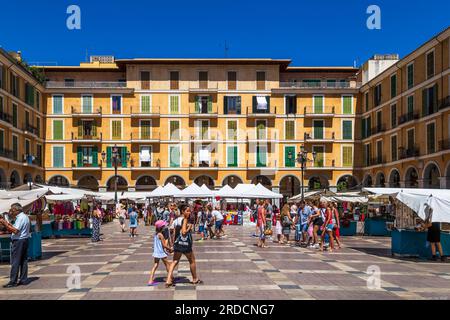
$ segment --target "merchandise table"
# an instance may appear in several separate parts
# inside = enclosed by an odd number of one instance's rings
[[[370,236],[390,236],[391,233],[387,228],[385,223],[389,221],[385,219],[377,219],[367,218],[364,222],[364,234]]]
[[[391,233],[391,247],[392,255],[403,256],[416,257],[420,258],[425,259],[431,258],[431,249],[429,244],[427,241],[427,232],[418,232],[414,230],[409,230],[403,229],[401,230],[393,230]],[[445,257],[446,256],[450,255],[450,234],[448,233],[441,232],[441,243]]]

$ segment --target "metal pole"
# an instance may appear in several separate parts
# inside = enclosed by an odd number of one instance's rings
[[[301,171],[301,199],[303,203],[304,200],[304,169],[303,160],[302,158]]]
[[[117,188],[117,156],[116,154],[113,158],[114,160],[115,176],[114,188],[115,190],[115,201],[116,205],[118,203]]]

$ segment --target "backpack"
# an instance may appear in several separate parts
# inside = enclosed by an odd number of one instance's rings
[[[178,234],[173,245],[174,251],[184,253],[188,253],[192,251],[192,237],[191,232],[188,232],[184,238],[182,235],[181,230],[184,219],[182,220],[181,221],[181,226],[176,226]]]

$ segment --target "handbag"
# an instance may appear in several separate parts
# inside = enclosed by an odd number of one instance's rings
[[[292,222],[286,214],[283,218],[283,227],[290,227],[292,224]]]
[[[186,236],[184,238],[182,235],[181,231],[181,227],[179,227],[180,229],[179,234],[176,239],[173,247],[175,252],[188,253],[192,251],[192,237],[191,232],[188,232]],[[181,225],[183,224],[183,220],[182,219]]]

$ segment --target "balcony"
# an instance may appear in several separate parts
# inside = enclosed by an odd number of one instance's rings
[[[219,168],[219,164],[218,160],[213,160],[209,161],[201,161],[197,163],[195,161],[191,161],[190,165],[189,166],[189,170],[196,171],[214,170],[218,170]]]
[[[399,117],[398,122],[399,125],[401,125],[408,122],[419,119],[420,117],[419,113],[416,113],[410,112],[408,113],[403,115]]]
[[[118,81],[113,82],[95,81],[46,81],[45,87],[51,89],[65,89],[69,88],[82,89],[98,88],[103,89],[126,88],[128,83],[124,82]]]
[[[218,140],[216,136],[210,136],[207,134],[202,135],[198,135],[190,136],[190,142],[193,143],[209,143],[218,142]]]
[[[268,108],[266,109],[260,109],[260,110],[255,107],[248,106],[247,109],[247,117],[250,118],[276,118],[277,109],[276,105],[275,107],[268,106]]]
[[[191,85],[189,88],[189,93],[217,93],[218,91],[218,86],[217,82],[214,82],[207,81],[203,82],[197,83]]]
[[[386,157],[381,155],[370,159],[369,164],[369,166],[382,165],[386,163]]]
[[[276,170],[278,169],[277,164],[277,160],[272,161],[268,160],[263,163],[250,163],[249,159],[248,161],[247,159],[246,166],[247,170],[257,171],[266,170]]]
[[[376,135],[382,133],[384,133],[386,130],[386,126],[383,124],[378,126],[372,127],[371,132],[372,134],[370,135]]]
[[[132,143],[159,143],[160,141],[160,132],[158,132],[154,134],[153,133],[145,134],[141,133],[140,135],[133,135],[133,133],[130,134],[130,139]]]
[[[304,136],[305,143],[312,142],[334,142],[335,140],[335,132],[326,132],[322,135],[316,136],[314,136],[312,132],[308,133],[305,133]]]
[[[313,161],[312,158],[306,166],[306,170],[329,170],[335,168],[335,160],[333,159],[317,159]]]
[[[79,164],[73,160],[72,159],[71,164],[73,170],[89,171],[93,171],[102,170],[102,163],[101,159],[98,163],[88,163],[88,161],[83,161],[83,163]]]
[[[6,149],[2,148],[4,149],[0,149],[0,157],[5,158],[12,160],[16,160],[14,156],[14,152],[12,150]]]
[[[305,89],[312,89],[310,88],[317,89],[358,89],[362,84],[355,81],[332,82],[326,81],[309,82],[297,81],[291,81],[289,82],[280,82],[280,88],[284,88]]]
[[[131,117],[134,118],[158,118],[160,115],[160,107],[158,106],[154,106],[152,105],[149,110],[141,110],[141,108],[133,108],[131,105],[130,109]]]
[[[137,161],[132,158],[130,161],[131,169],[133,171],[141,171],[160,170],[161,168],[161,164],[160,159],[147,161]]]
[[[336,113],[335,112],[335,107],[333,106],[327,106],[320,108],[315,107],[311,106],[305,106],[304,109],[304,116],[307,117],[325,118],[326,117],[334,117]]]
[[[5,123],[12,124],[12,116],[9,114],[2,112],[0,112],[0,121],[7,122]]]
[[[98,134],[81,134],[83,135],[74,134],[72,131],[71,136],[72,143],[73,142],[85,142],[98,143],[102,141],[102,133]]]
[[[33,135],[37,137],[39,136],[39,131],[36,127],[29,125],[25,125],[23,128],[23,130],[25,134],[29,134]]]
[[[399,159],[402,160],[406,159],[420,156],[420,148],[416,146],[414,146],[414,147],[406,149],[407,148],[400,147],[399,149],[400,153],[399,155]]]
[[[194,118],[217,118],[218,116],[218,106],[216,105],[212,105],[208,106],[207,104],[199,104],[198,106],[196,102],[196,106],[192,109],[193,108],[190,108],[189,113],[189,117]]]
[[[439,103],[439,110],[443,110],[450,106],[450,96],[445,97],[447,98],[442,99]]]
[[[102,107],[96,108],[97,109],[92,108],[88,109],[89,108],[83,109],[82,107],[78,107],[76,108],[72,106],[71,108],[72,116],[75,117],[85,117],[87,116],[92,118],[93,117],[101,117],[102,115]]]
[[[438,145],[439,151],[443,151],[450,150],[450,139],[443,139],[445,140],[440,140],[438,143]]]
[[[250,134],[247,134],[246,138],[246,142],[249,143],[276,143],[278,139],[278,136],[276,131],[275,131],[272,137],[269,137],[265,134],[258,134],[260,135],[254,133]]]
[[[24,154],[23,157],[23,164],[26,166],[35,166],[42,167],[42,160],[32,155],[28,154]]]

